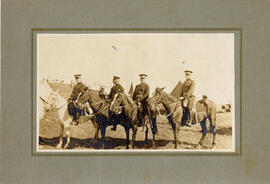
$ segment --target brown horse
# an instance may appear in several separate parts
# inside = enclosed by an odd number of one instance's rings
[[[139,124],[138,115],[138,107],[134,101],[124,93],[117,93],[114,98],[111,104],[110,110],[114,113],[119,116],[121,113],[122,115],[122,119],[121,123],[124,128],[125,128],[126,136],[126,147],[128,150],[129,146],[129,132],[131,128],[133,133],[132,136],[132,148],[136,147],[135,146],[135,142],[138,124]]]
[[[153,101],[157,104],[163,104],[167,114],[167,118],[172,127],[173,131],[175,148],[177,148],[178,140],[179,128],[183,114],[183,110],[180,101],[171,95],[163,91],[164,88],[159,88],[157,87],[152,98],[152,102]],[[154,109],[154,106],[151,106],[153,107],[149,109]]]
[[[215,103],[207,99],[202,99],[196,103],[196,107],[198,122],[200,122],[200,123],[202,130],[202,136],[199,142],[199,148],[202,147],[203,142],[207,133],[206,120],[208,119],[210,123],[210,131],[213,135],[212,145],[211,148],[214,148],[216,143],[215,144],[216,128],[216,107]]]
[[[126,94],[122,93],[118,93],[112,102],[111,107],[112,112],[118,114],[122,113],[123,122],[126,129],[127,139],[127,146],[128,144],[129,129],[132,129],[133,133],[132,140],[132,145],[133,149],[135,146],[135,142],[138,124],[139,124],[138,111],[138,107],[136,103],[129,97]],[[148,128],[149,123],[144,124],[146,125],[141,125],[146,127],[145,134],[145,144],[148,144],[148,136],[149,126]],[[152,144],[155,148],[156,147],[155,140],[155,126],[151,126],[152,134],[153,136]],[[151,117],[149,113],[148,116],[151,125],[152,125],[153,120],[151,121],[150,117]],[[150,111],[148,107],[148,114],[149,112]]]
[[[95,142],[97,142],[98,134],[99,130],[101,131],[102,141],[102,147],[104,147],[105,143],[105,139],[106,127],[110,125],[112,121],[123,126],[126,132],[126,149],[129,149],[129,131],[131,127],[133,131],[133,139],[135,141],[135,137],[137,129],[137,124],[138,124],[135,117],[133,117],[128,121],[127,122],[126,114],[122,113],[117,113],[116,112],[117,116],[112,116],[112,114],[110,111],[110,105],[111,103],[101,98],[98,94],[98,92],[90,89],[89,90],[82,94],[77,100],[78,104],[82,104],[86,102],[88,102],[94,113],[94,114],[90,115],[90,116],[92,120],[96,131],[95,132]],[[134,109],[131,109],[129,116],[134,116],[136,111],[136,110],[135,106]],[[134,141],[133,140],[133,146],[134,148]]]
[[[78,97],[77,102],[81,108],[83,104],[88,102],[94,114],[92,114],[88,116],[92,121],[95,129],[95,133],[94,140],[95,144],[97,145],[99,131],[101,132],[102,142],[102,143],[101,147],[104,148],[105,142],[105,138],[106,128],[109,124],[110,117],[109,113],[109,109],[110,103],[105,100],[101,98],[96,90],[88,89],[88,90],[84,92]]]

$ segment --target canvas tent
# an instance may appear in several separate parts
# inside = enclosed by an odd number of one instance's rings
[[[174,96],[174,97],[178,97],[182,94],[180,94],[182,91],[182,83],[180,80],[175,87],[171,92],[170,94]]]

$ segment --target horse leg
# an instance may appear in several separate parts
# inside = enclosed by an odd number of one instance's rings
[[[101,149],[103,149],[106,143],[105,142],[105,138],[106,126],[102,124],[103,125],[99,125],[101,133],[102,138],[102,142]]]
[[[97,145],[98,141],[98,139],[99,127],[96,121],[94,119],[93,123],[95,130],[94,142],[94,146],[95,144],[98,148],[98,143]]]
[[[63,130],[66,130],[66,132],[65,132],[67,137],[67,141],[64,147],[65,150],[68,146],[69,146],[71,141],[70,140],[70,123],[72,122],[67,121],[63,123]]]
[[[127,127],[125,127],[126,137],[126,149],[129,149],[129,130],[131,130]]]
[[[133,130],[132,141],[132,147],[134,150],[135,146],[135,142],[137,130],[137,125],[133,125],[132,132]]]
[[[67,137],[67,141],[64,147],[64,149],[66,149],[70,143],[70,130],[67,130],[66,133]]]
[[[204,118],[200,123],[202,130],[202,136],[199,142],[199,146],[201,147],[205,138],[205,137],[207,133],[206,122],[207,118]]]
[[[62,123],[60,126],[60,137],[59,142],[56,147],[58,149],[62,148],[63,140],[63,138],[64,126]]]
[[[179,142],[178,138],[179,132],[179,124],[177,123],[175,123],[175,129],[174,133],[175,145],[175,149],[177,149],[178,142]]]
[[[179,125],[173,121],[174,120],[170,117],[167,118],[172,127],[174,138],[175,150],[177,147],[178,139]]]
[[[212,146],[211,144],[211,149],[214,148],[216,143],[215,143],[216,129],[216,123],[215,116],[211,116],[210,118],[209,116],[210,126],[210,130],[213,135]]]
[[[153,140],[152,139],[153,147],[156,148],[156,144],[155,135],[157,131],[156,122],[156,118],[151,118],[152,120],[152,125],[153,123],[152,127],[153,126],[151,130],[152,130]]]
[[[147,145],[148,145],[148,126],[146,126],[145,135],[145,139],[144,144]]]

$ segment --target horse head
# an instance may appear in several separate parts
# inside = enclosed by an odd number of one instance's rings
[[[155,103],[159,104],[164,102],[164,93],[166,92],[163,91],[165,87],[161,88],[157,87],[155,90],[154,95],[153,94],[152,99]]]
[[[52,109],[56,108],[57,96],[56,92],[51,92],[48,96],[46,100],[43,100],[45,104],[44,106],[44,110],[47,112],[48,112]]]
[[[82,91],[78,96],[76,101],[75,102],[78,107],[82,108],[85,103],[89,101],[90,97],[89,92],[88,94],[88,90],[84,91]]]
[[[110,111],[116,114],[120,114],[122,111],[122,107],[121,109],[120,105],[123,105],[123,99],[125,94],[120,92],[118,92],[114,97],[114,98],[111,103],[110,107]]]

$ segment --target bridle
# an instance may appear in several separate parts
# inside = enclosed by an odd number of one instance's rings
[[[165,105],[169,105],[177,103],[178,103],[182,100],[178,100],[170,103],[165,103],[164,96],[160,94],[158,95],[160,95],[162,99],[161,102],[159,102],[154,98],[150,98],[157,104],[163,103]],[[157,110],[157,111],[159,115],[160,116],[164,117],[168,117],[174,114],[178,105],[176,104],[174,107],[173,111],[172,111],[168,114],[165,116],[161,115],[159,110]]]
[[[44,103],[47,105],[50,105],[50,108],[47,110],[50,111],[54,112],[59,110],[67,104],[67,102],[64,103],[64,104],[57,108],[56,106],[55,108],[55,104],[56,100],[55,99],[53,103],[50,103],[44,99],[40,96],[39,97],[43,102]]]
[[[116,112],[120,114],[120,112],[122,111],[122,108],[126,107],[123,105],[119,105],[122,103],[115,100],[116,96],[115,96],[112,102],[111,107],[114,105],[116,110]],[[122,95],[121,98],[123,98]],[[120,110],[118,109],[121,109],[121,111]],[[118,93],[117,95],[119,95]]]
[[[102,104],[101,108],[96,112],[85,116],[94,116],[103,112],[110,104],[105,104],[105,101],[103,100],[99,101],[95,103],[90,104],[88,100],[82,100],[81,104],[82,103],[83,104],[87,102],[88,102],[90,106],[96,106],[100,104]],[[78,100],[80,96],[78,96],[76,102]]]

